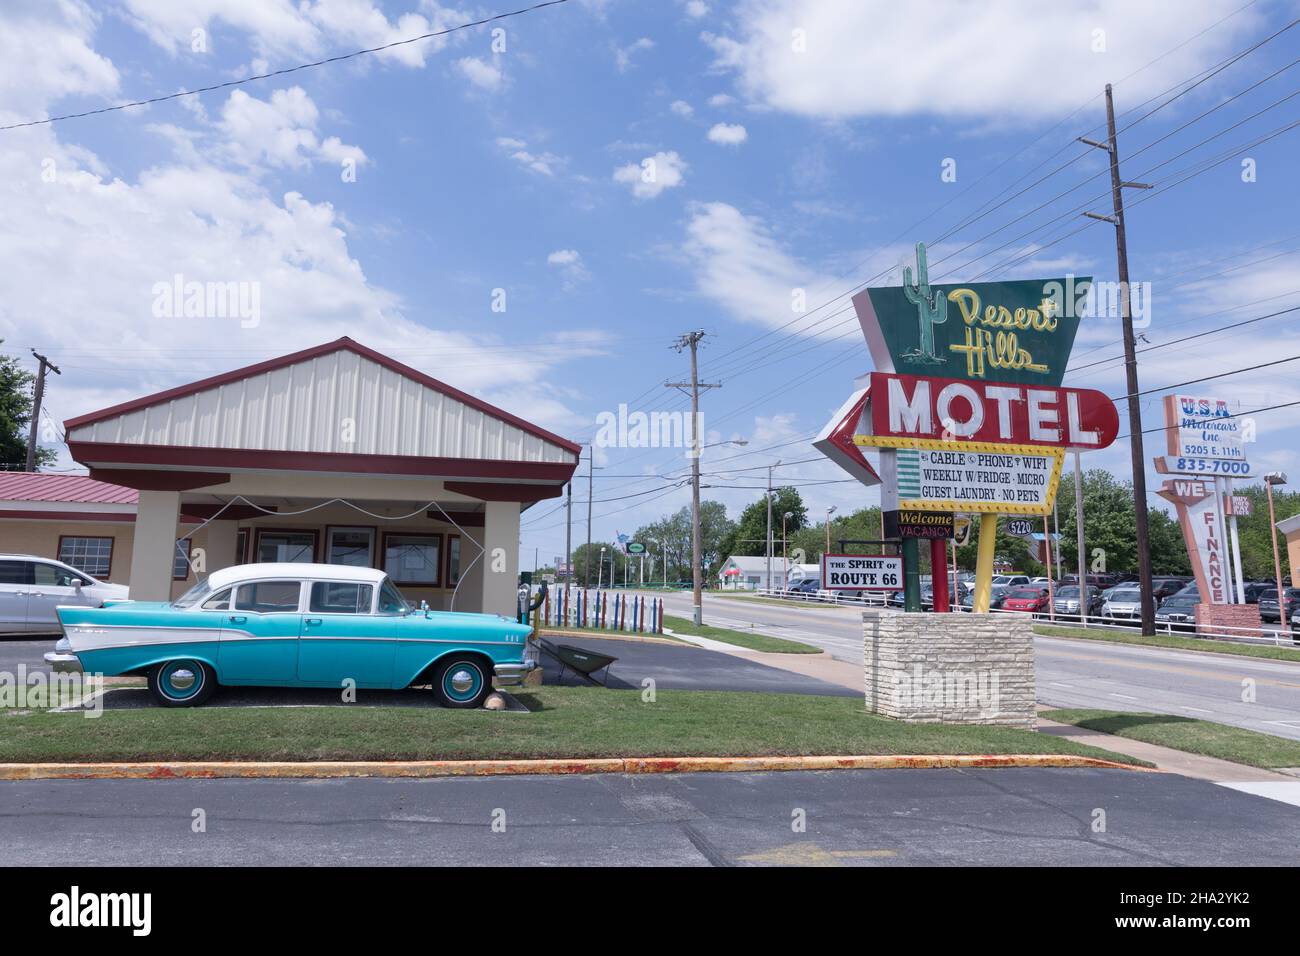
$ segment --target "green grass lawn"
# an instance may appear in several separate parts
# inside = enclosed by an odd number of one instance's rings
[[[364,759],[375,760],[632,756],[946,754],[1077,754],[1130,763],[1141,761],[1031,731],[993,727],[908,724],[866,713],[862,699],[740,692],[660,691],[654,703],[643,702],[640,690],[616,691],[597,688],[542,687],[515,695],[535,712],[517,713],[383,706],[275,707],[107,710],[95,720],[76,713],[41,712],[3,718],[0,727],[0,762],[238,759],[277,760]]]
[[[1039,713],[1042,718],[1149,743],[1262,768],[1300,767],[1300,742],[1231,726],[1181,716],[1082,709],[1065,709]]]
[[[688,636],[693,635],[739,646],[758,651],[799,654],[817,654],[822,652],[821,648],[804,643],[765,635],[760,633],[739,631],[732,629],[715,627],[706,624],[698,626],[686,619],[664,615],[664,626]]]
[[[1152,646],[1221,654],[1293,661],[1300,661],[1300,647],[1290,648],[1283,646],[1240,644],[1217,640],[1169,635],[1144,636],[1137,632],[1094,629],[1038,624],[1034,624],[1034,632],[1046,636],[1054,636]]]

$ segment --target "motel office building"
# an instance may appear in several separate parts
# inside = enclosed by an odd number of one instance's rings
[[[58,558],[98,578],[129,585],[134,600],[168,600],[213,570],[241,563],[307,561],[382,568],[411,601],[454,610],[515,614],[521,512],[543,499],[558,497],[576,468],[581,447],[346,338],[65,421],[68,449],[89,475],[0,473],[0,553],[24,553]]]

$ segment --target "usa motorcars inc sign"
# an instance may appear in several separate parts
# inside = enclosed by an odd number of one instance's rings
[[[901,556],[881,556],[824,554],[822,564],[822,587],[829,590],[871,590],[894,591],[903,588],[903,562]]]

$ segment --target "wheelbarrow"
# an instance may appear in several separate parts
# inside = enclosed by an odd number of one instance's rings
[[[599,686],[608,686],[609,668],[618,658],[565,644],[557,644],[542,638],[540,642],[541,649],[559,661],[561,665],[560,680],[566,669],[571,669],[588,681]],[[603,669],[605,670],[605,678],[603,682],[597,681],[593,675]]]

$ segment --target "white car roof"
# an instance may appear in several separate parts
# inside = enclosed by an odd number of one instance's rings
[[[254,580],[295,579],[342,581],[378,584],[387,576],[383,570],[332,564],[304,563],[261,563],[238,565],[213,571],[206,580],[214,590],[233,584]]]

